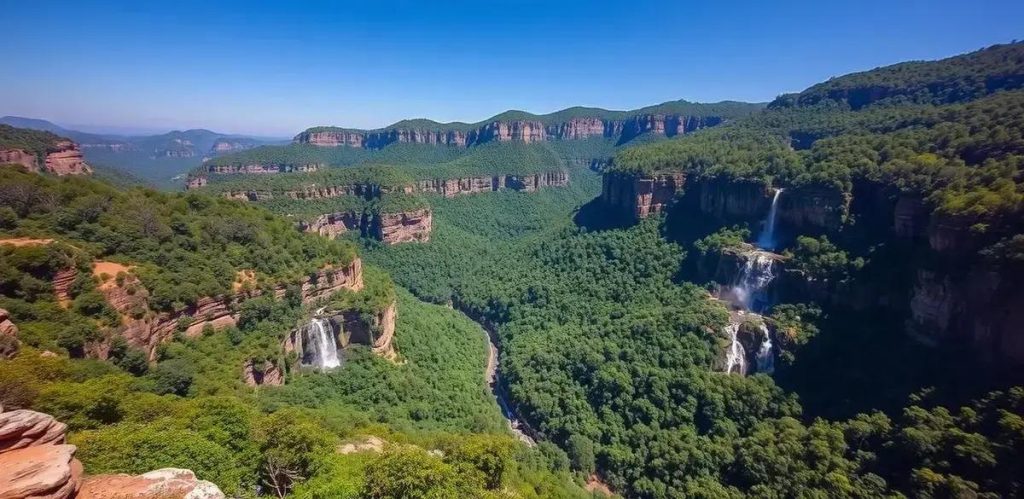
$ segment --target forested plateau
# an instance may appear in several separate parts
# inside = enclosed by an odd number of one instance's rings
[[[150,486],[151,497],[180,497],[201,490],[213,497],[768,497],[1024,497],[1024,64],[1024,44],[1012,42],[937,61],[908,62],[835,78],[767,104],[673,102],[633,111],[572,108],[543,116],[511,111],[475,124],[407,120],[376,131],[320,126],[301,132],[290,145],[229,148],[191,173],[187,192],[169,193],[108,182],[81,160],[71,139],[0,124],[0,196],[0,483],[17,483],[25,496],[110,498]]]

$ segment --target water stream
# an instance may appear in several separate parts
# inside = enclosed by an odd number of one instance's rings
[[[317,317],[325,309],[321,308],[315,312],[314,316],[307,325],[303,327],[298,336],[299,342],[297,348],[301,353],[302,364],[321,370],[328,370],[339,367],[341,363],[339,358],[337,344],[329,319]]]
[[[756,242],[756,249],[746,255],[746,259],[730,290],[733,304],[738,309],[738,313],[730,317],[730,321],[725,327],[725,332],[731,341],[726,354],[725,372],[744,374],[752,367],[747,365],[747,354],[738,337],[740,327],[748,312],[763,313],[771,306],[771,299],[766,293],[768,286],[775,278],[774,269],[776,256],[769,251],[777,245],[775,233],[778,203],[782,189],[776,189],[761,232]],[[756,372],[771,373],[774,369],[774,352],[770,333],[762,319],[760,325],[762,340],[755,355],[753,368]]]

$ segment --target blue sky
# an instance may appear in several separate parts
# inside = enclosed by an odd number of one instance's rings
[[[0,0],[5,32],[0,42],[5,69],[0,76],[0,114],[38,117],[64,124],[147,130],[202,127],[224,132],[289,136],[311,125],[329,124],[373,129],[404,118],[425,117],[441,121],[477,121],[507,109],[547,112],[575,105],[627,109],[682,98],[701,102],[724,100],[766,101],[783,92],[799,90],[829,77],[910,59],[934,59],[1024,37],[1024,2],[1019,0],[757,1],[476,1],[245,2],[239,1],[120,2]]]

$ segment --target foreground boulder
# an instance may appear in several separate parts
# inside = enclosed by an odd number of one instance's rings
[[[29,410],[17,410],[5,412],[0,405],[0,499],[30,498],[63,499],[73,497],[81,484],[82,474],[82,465],[74,456],[77,447],[64,444],[67,427],[49,415]]]
[[[226,496],[216,485],[210,482],[198,479],[192,471],[185,469],[165,468],[134,476],[122,474],[93,476],[86,479],[76,499],[222,499]]]
[[[19,499],[24,498],[45,499],[64,499],[73,497],[81,484],[82,465],[74,456],[76,449],[75,445],[39,445],[0,453],[0,499]]]
[[[59,444],[64,444],[67,426],[46,414],[28,410],[17,410],[6,412],[0,406],[0,453],[36,446]]]

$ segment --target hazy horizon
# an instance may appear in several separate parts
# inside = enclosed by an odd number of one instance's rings
[[[631,109],[673,100],[762,102],[831,77],[903,61],[942,58],[1019,38],[1024,3],[997,0],[970,5],[943,0],[934,2],[834,2],[824,5],[804,0],[768,6],[753,2],[706,5],[646,2],[491,3],[485,9],[472,2],[453,2],[442,7],[415,2],[339,4],[328,2],[260,5],[226,2],[181,2],[170,9],[116,2],[19,2],[5,9],[11,19],[45,19],[45,30],[36,23],[12,23],[2,45],[12,67],[32,69],[0,83],[0,114],[45,119],[69,128],[97,133],[163,132],[201,127],[223,133],[287,138],[310,126],[327,125],[374,129],[405,119],[476,122],[511,108],[542,114],[574,106]]]

